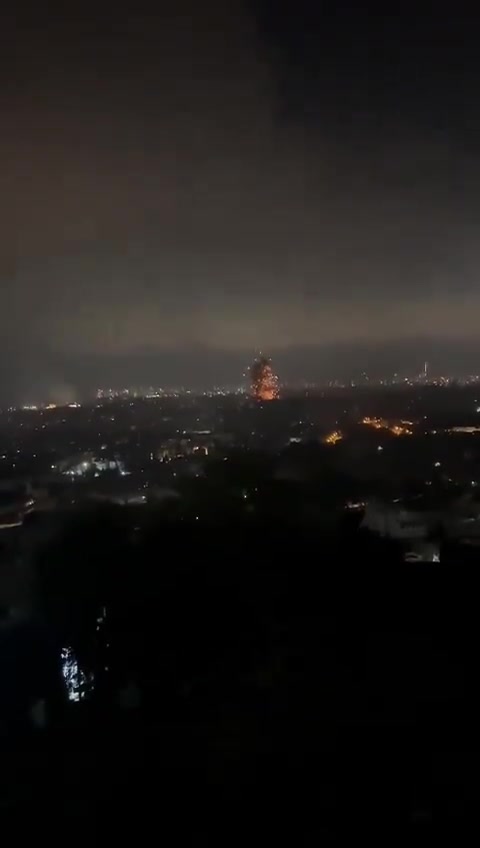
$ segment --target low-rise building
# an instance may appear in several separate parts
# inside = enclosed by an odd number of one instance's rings
[[[386,538],[406,541],[424,539],[431,533],[434,526],[438,524],[439,514],[436,510],[424,509],[424,504],[420,501],[407,501],[399,499],[393,501],[389,501],[375,498],[367,502],[363,519],[360,527]]]

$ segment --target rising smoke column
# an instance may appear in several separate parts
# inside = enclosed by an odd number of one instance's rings
[[[253,398],[258,401],[271,401],[277,399],[279,395],[278,379],[273,371],[269,359],[262,357],[255,361],[251,369],[251,393]]]

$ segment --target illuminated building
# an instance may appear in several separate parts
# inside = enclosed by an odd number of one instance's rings
[[[79,702],[87,698],[94,688],[94,675],[91,673],[86,673],[80,668],[78,660],[74,651],[70,646],[62,649],[61,653],[62,669],[62,675],[67,694],[68,700],[75,702]]]
[[[115,471],[119,472],[121,476],[126,476],[127,473],[123,462],[117,457],[110,459],[104,457],[100,458],[95,457],[90,451],[82,454],[76,455],[63,460],[56,464],[52,465],[51,469],[72,477],[82,477],[94,472],[97,477],[102,472],[111,471]]]
[[[278,379],[274,372],[268,359],[264,357],[255,361],[250,371],[251,381],[251,394],[254,399],[258,401],[271,401],[277,399],[279,395]]]

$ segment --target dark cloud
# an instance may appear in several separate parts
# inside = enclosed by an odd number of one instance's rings
[[[0,332],[11,350],[48,351],[59,357],[122,356],[146,347],[164,350],[202,345],[232,351],[390,338],[475,336],[478,305],[479,124],[475,106],[480,64],[474,47],[479,21],[456,10],[452,19],[402,10],[382,15],[378,4],[283,2],[185,2],[176,4],[132,4],[130,11],[106,3],[74,10],[40,4],[15,10],[3,19],[0,161],[0,270],[2,286]]]

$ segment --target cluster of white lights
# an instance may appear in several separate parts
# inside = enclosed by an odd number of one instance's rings
[[[94,679],[93,674],[85,674],[81,669],[72,647],[67,647],[61,650],[62,669],[62,673],[67,693],[68,700],[75,702],[79,702],[85,699],[93,689],[94,683]]]

